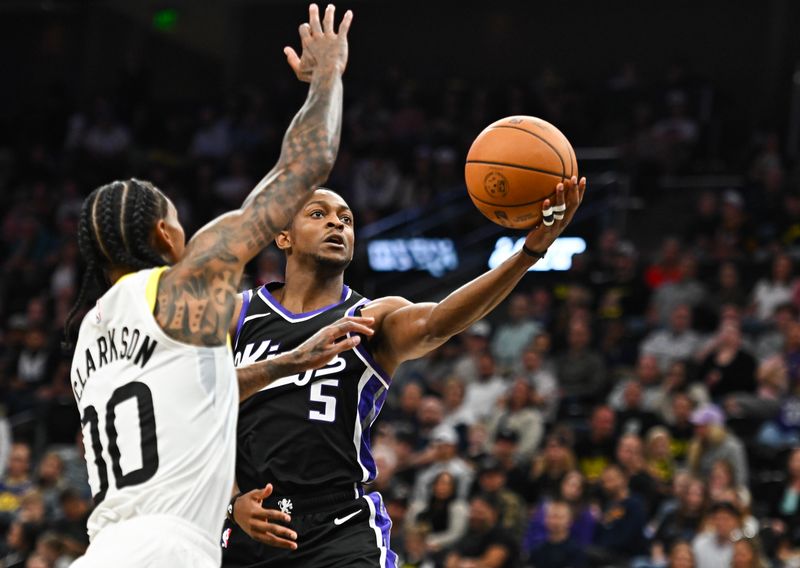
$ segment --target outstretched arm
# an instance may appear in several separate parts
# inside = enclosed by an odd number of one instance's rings
[[[420,357],[446,342],[449,338],[463,331],[476,321],[484,317],[506,298],[534,262],[539,258],[520,250],[502,264],[456,290],[439,303],[424,303],[414,304],[402,298],[396,297],[383,298],[370,304],[363,310],[363,314],[376,317],[376,335],[371,345],[377,359],[390,374],[403,361]],[[549,227],[542,225],[535,228],[528,234],[525,245],[532,253],[543,253],[569,224],[582,200],[585,190],[586,180],[573,178],[556,187],[555,205],[566,204],[566,211],[563,219],[557,220]],[[550,207],[549,199],[544,201],[543,210]]]
[[[280,158],[274,168],[264,177],[247,198],[241,208],[221,216],[202,228],[188,244],[184,258],[164,274],[159,284],[156,318],[164,330],[172,337],[191,344],[220,345],[224,343],[244,266],[285,227],[313,189],[326,179],[332,168],[338,150],[342,111],[342,76],[347,60],[347,33],[353,15],[349,11],[345,14],[337,34],[334,30],[334,9],[329,5],[321,24],[317,6],[312,4],[309,10],[309,22],[300,26],[304,58],[312,60],[309,91],[305,103],[293,120],[284,137]]]

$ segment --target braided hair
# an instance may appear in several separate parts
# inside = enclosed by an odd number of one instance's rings
[[[75,304],[68,315],[65,326],[65,347],[71,347],[70,338],[73,318],[88,300],[91,293],[108,286],[107,271],[113,267],[121,267],[135,271],[163,265],[166,261],[153,247],[150,240],[151,231],[157,222],[167,215],[168,203],[167,198],[149,182],[132,178],[125,181],[115,181],[96,189],[84,200],[78,225],[78,243],[81,254],[86,264],[86,269]]]

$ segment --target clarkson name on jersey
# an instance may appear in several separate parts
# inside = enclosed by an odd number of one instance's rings
[[[94,372],[106,365],[119,361],[131,362],[144,368],[152,356],[157,346],[157,341],[135,328],[131,330],[125,326],[121,328],[108,330],[106,336],[101,336],[96,339],[96,345],[86,349],[82,361],[76,355],[73,367],[73,378],[72,385],[76,400],[80,401],[86,383]]]

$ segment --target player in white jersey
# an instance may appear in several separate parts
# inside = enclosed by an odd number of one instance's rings
[[[86,455],[95,507],[87,525],[91,542],[87,554],[73,565],[81,567],[209,567],[220,565],[218,540],[233,485],[237,403],[279,377],[322,366],[337,354],[358,344],[356,338],[336,341],[351,332],[370,334],[368,317],[340,320],[289,354],[235,374],[227,335],[244,266],[287,225],[315,186],[327,178],[337,153],[342,111],[342,76],[347,60],[347,33],[353,15],[347,11],[336,33],[333,7],[329,5],[321,23],[316,5],[309,7],[310,20],[299,28],[304,50],[300,58],[287,47],[288,62],[300,78],[310,83],[308,98],[287,131],[278,163],[250,194],[240,209],[227,213],[201,229],[187,245],[174,205],[152,184],[134,179],[114,182],[96,189],[84,202],[79,223],[79,247],[88,267],[79,298],[66,326],[87,298],[87,287],[95,282],[107,289],[81,323],[70,380],[81,415]],[[269,521],[289,521],[283,513],[265,511],[260,528],[278,545],[293,547],[294,531]]]

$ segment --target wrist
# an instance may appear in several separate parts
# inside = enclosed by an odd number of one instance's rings
[[[226,511],[226,515],[228,519],[234,524],[238,526],[238,524],[235,518],[235,506],[236,502],[243,494],[243,492],[240,492],[235,495],[230,500]]]

